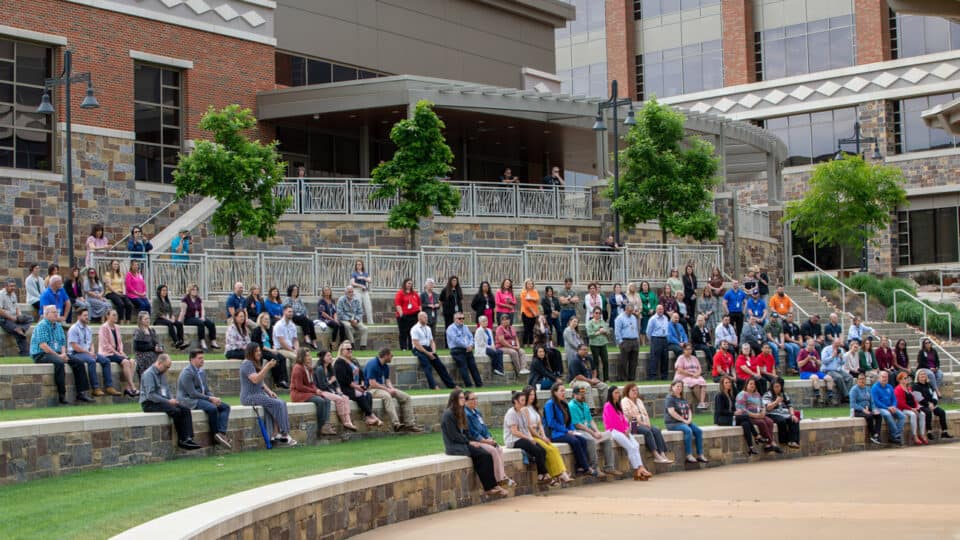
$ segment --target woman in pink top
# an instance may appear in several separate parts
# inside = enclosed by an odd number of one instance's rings
[[[500,290],[498,290],[495,296],[495,312],[497,320],[501,320],[504,315],[508,317],[512,326],[517,303],[513,291],[511,279],[504,279],[501,284]]]
[[[93,263],[93,256],[96,251],[103,251],[109,249],[109,242],[104,233],[104,229],[102,224],[94,224],[91,231],[91,235],[86,240],[86,246],[87,250],[85,264],[85,268],[91,268],[96,266]]]
[[[116,309],[110,309],[107,313],[105,320],[98,333],[98,354],[107,357],[111,362],[119,364],[123,372],[126,386],[123,394],[132,397],[138,396],[139,392],[133,384],[133,363],[124,352],[122,339],[119,326],[117,325],[118,313]]]
[[[613,385],[608,389],[606,402],[603,409],[602,417],[605,428],[611,435],[612,439],[627,452],[629,462],[634,471],[634,480],[646,481],[653,475],[643,466],[639,443],[632,437],[629,423],[626,419],[621,408],[621,393],[619,388]]]
[[[516,371],[520,374],[528,374],[529,372],[524,356],[524,352],[518,343],[516,333],[512,325],[509,317],[501,316],[501,323],[497,328],[495,332],[496,348],[506,355],[510,357]]]
[[[149,300],[147,296],[147,290],[144,278],[140,270],[140,263],[134,260],[130,262],[129,270],[125,277],[124,283],[127,297],[131,300],[137,312],[145,312],[150,313],[151,309]]]
[[[682,381],[684,385],[691,389],[698,398],[699,402],[696,408],[701,410],[709,407],[706,401],[706,384],[702,374],[702,369],[699,361],[694,355],[692,345],[686,344],[683,349],[683,353],[677,359],[675,363],[675,374],[674,381]]]

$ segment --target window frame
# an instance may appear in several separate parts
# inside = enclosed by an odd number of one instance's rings
[[[11,99],[2,103],[9,106],[10,123],[3,125],[1,129],[10,129],[10,145],[0,147],[0,152],[9,152],[9,165],[5,162],[0,166],[23,170],[53,171],[56,160],[56,143],[55,132],[57,123],[56,115],[42,115],[34,110],[38,104],[18,104],[19,88],[29,89],[43,95],[46,80],[52,77],[56,57],[55,52],[57,48],[48,44],[19,39],[11,36],[0,36],[0,40],[11,43],[11,59],[0,59],[5,64],[9,63],[12,71],[10,80],[4,80],[1,84],[10,86]],[[28,82],[20,82],[17,58],[20,46],[36,47],[46,52],[46,72],[42,77],[44,82],[39,85]],[[47,167],[21,166],[18,162],[22,153],[18,144],[19,133],[35,133],[46,134],[47,160]],[[18,125],[19,114],[41,115],[47,125],[46,129]],[[55,94],[51,91],[51,99],[55,99]],[[37,163],[44,160],[37,159]]]
[[[136,181],[140,181],[163,184],[173,184],[172,172],[176,169],[176,165],[170,166],[166,164],[167,152],[175,149],[177,154],[182,153],[185,136],[184,93],[186,70],[166,65],[140,61],[135,61],[134,66],[134,90],[136,89],[137,70],[140,66],[159,70],[160,97],[157,103],[138,99],[134,91],[134,177]],[[160,133],[158,142],[139,140],[136,128],[137,106],[146,106],[159,108]],[[159,149],[160,177],[156,179],[150,179],[147,169],[141,177],[139,167],[139,154],[137,149],[142,146]],[[179,132],[177,146],[165,143],[165,132],[167,128],[176,130]],[[168,89],[177,90],[177,102],[175,106],[165,104],[164,93]],[[174,126],[164,122],[165,113],[169,110],[176,111],[179,125]],[[178,78],[178,86],[173,86],[164,83],[164,71],[176,73]],[[170,177],[168,181],[166,170],[170,170]]]

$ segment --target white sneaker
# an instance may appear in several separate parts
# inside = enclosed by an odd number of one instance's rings
[[[522,375],[529,374],[530,372],[530,370],[528,369],[523,369],[519,371],[519,374]]]
[[[505,375],[503,371],[499,370],[493,370],[494,375],[503,376]]]

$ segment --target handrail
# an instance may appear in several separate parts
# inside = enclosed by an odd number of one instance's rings
[[[960,272],[960,267],[956,267],[954,268],[944,268],[938,269],[939,287],[940,296],[939,301],[943,303],[944,297],[944,283],[943,278],[945,272]]]
[[[939,349],[940,353],[950,360],[948,372],[952,375],[954,372],[954,364],[960,364],[960,360],[959,360],[941,346],[940,344],[926,336],[922,336],[919,340],[919,346],[922,351],[922,345],[924,340],[930,340],[932,345],[935,349]]]
[[[175,203],[182,201],[182,199],[175,197],[173,199],[137,226],[135,227],[141,228],[166,210]],[[113,251],[119,246],[123,244],[126,239],[130,236],[129,232],[120,239],[120,240],[110,247],[109,251]]]
[[[927,334],[927,311],[932,311],[935,315],[947,317],[948,323],[948,340],[952,342],[952,315],[948,312],[942,312],[935,309],[928,305],[922,300],[903,289],[894,289],[893,294],[894,322],[897,322],[897,295],[902,294],[915,301],[924,308],[923,315],[923,330],[924,334]]]
[[[822,297],[821,280],[820,275],[822,274],[834,282],[841,286],[841,309],[843,313],[847,315],[845,295],[846,290],[858,295],[863,294],[863,322],[867,322],[868,318],[868,299],[866,291],[857,291],[831,275],[811,261],[801,255],[793,255],[792,260],[798,259],[803,261],[813,268],[817,271],[817,288],[818,296]],[[844,321],[843,316],[840,317],[841,329],[843,329]]]

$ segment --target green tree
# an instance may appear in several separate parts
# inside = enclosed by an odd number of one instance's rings
[[[663,244],[667,242],[668,233],[701,241],[715,239],[717,235],[718,219],[712,210],[713,188],[719,182],[716,176],[719,165],[712,144],[697,137],[686,138],[683,114],[652,99],[647,101],[637,115],[636,123],[625,136],[627,147],[619,153],[621,172],[619,187],[619,197],[615,197],[612,182],[605,191],[605,196],[611,200],[611,207],[618,212],[622,223],[627,229],[653,219],[658,220]]]
[[[818,247],[841,246],[841,267],[843,267],[843,248],[854,248],[873,238],[878,230],[887,228],[891,221],[891,214],[900,205],[907,204],[902,171],[897,167],[866,163],[861,156],[845,156],[839,159],[816,165],[803,198],[786,204],[783,221],[790,224],[792,230],[802,237],[810,239]]]
[[[399,194],[399,201],[391,207],[386,225],[392,229],[405,229],[409,231],[409,249],[416,249],[416,234],[420,227],[420,219],[432,217],[434,208],[443,216],[453,217],[460,206],[459,192],[442,179],[448,176],[452,170],[453,153],[446,143],[443,133],[444,124],[433,111],[431,102],[422,100],[417,103],[413,118],[400,120],[391,128],[390,137],[397,149],[392,159],[380,164],[372,173],[373,183],[379,186],[370,194],[371,199],[393,198]]]
[[[276,235],[276,224],[292,202],[290,197],[277,197],[273,190],[283,179],[286,165],[276,151],[277,141],[264,145],[258,140],[251,141],[245,133],[256,128],[256,120],[250,110],[234,104],[218,111],[210,107],[199,122],[200,129],[213,133],[213,140],[198,140],[192,153],[180,156],[179,164],[173,175],[178,199],[193,194],[215,198],[220,204],[211,219],[215,234],[227,236],[229,249],[233,250],[236,236],[242,234],[266,240]]]

